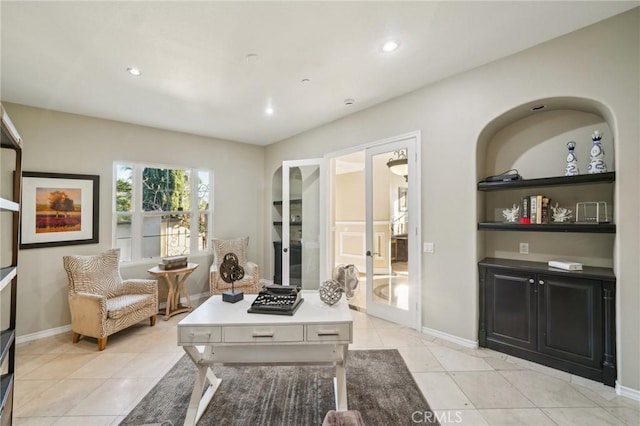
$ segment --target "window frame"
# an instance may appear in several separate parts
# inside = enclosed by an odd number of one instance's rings
[[[150,257],[142,257],[142,242],[144,237],[142,233],[144,219],[150,217],[160,217],[173,214],[190,216],[190,233],[189,256],[207,255],[211,253],[210,243],[205,250],[199,250],[199,222],[201,214],[208,215],[207,226],[207,240],[210,240],[213,233],[214,191],[214,175],[213,170],[200,167],[193,167],[129,161],[113,161],[112,192],[112,246],[117,247],[118,218],[122,216],[131,216],[131,260],[119,260],[122,264],[147,263],[160,260],[162,255]],[[149,168],[176,170],[181,170],[190,173],[190,210],[172,211],[144,211],[142,206],[143,178],[143,170]],[[117,211],[117,189],[118,169],[122,166],[128,167],[132,170],[131,185],[131,209],[126,212]],[[208,204],[207,209],[199,210],[199,194],[198,190],[199,178],[197,178],[199,172],[207,172],[209,176]],[[194,234],[198,238],[191,238]]]

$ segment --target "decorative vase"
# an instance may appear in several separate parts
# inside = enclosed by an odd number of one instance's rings
[[[607,171],[606,165],[604,161],[604,152],[601,145],[601,140],[602,136],[600,135],[599,131],[595,130],[591,137],[593,144],[590,153],[590,162],[588,166],[588,174],[606,173]]]
[[[577,163],[577,158],[574,152],[575,146],[575,142],[571,141],[567,143],[568,153],[566,159],[566,163],[565,176],[571,176],[578,175],[579,171]]]
[[[339,301],[342,296],[344,289],[338,281],[334,280],[329,280],[322,282],[319,288],[319,295],[321,300],[328,305],[332,305]]]

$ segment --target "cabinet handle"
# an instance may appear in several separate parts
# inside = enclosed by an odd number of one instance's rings
[[[545,283],[543,280],[539,280],[539,284],[542,285],[546,284]]]
[[[534,279],[533,278],[529,278],[529,283],[533,284],[534,283]]]
[[[252,334],[252,337],[255,338],[270,338],[274,336],[274,332],[272,331],[270,332],[263,332],[261,333],[257,332]]]
[[[190,332],[189,335],[189,337],[195,337],[202,336],[207,337],[211,336],[211,332]]]
[[[318,330],[317,333],[318,336],[339,336],[339,331],[335,330]]]

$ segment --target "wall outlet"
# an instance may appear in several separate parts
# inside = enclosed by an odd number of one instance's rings
[[[425,242],[423,246],[423,251],[426,253],[434,253],[434,243],[432,242]]]
[[[519,250],[520,254],[529,254],[529,244],[527,243],[520,243],[519,246]]]

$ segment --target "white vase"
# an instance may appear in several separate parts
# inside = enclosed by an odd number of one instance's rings
[[[566,159],[565,176],[571,176],[578,175],[579,171],[577,162],[577,158],[574,152],[575,146],[575,142],[571,141],[567,143],[568,153]]]
[[[604,151],[601,145],[601,139],[602,137],[596,129],[592,135],[592,140],[593,144],[590,153],[590,162],[588,166],[588,174],[606,173],[607,171],[606,165],[604,161]]]

